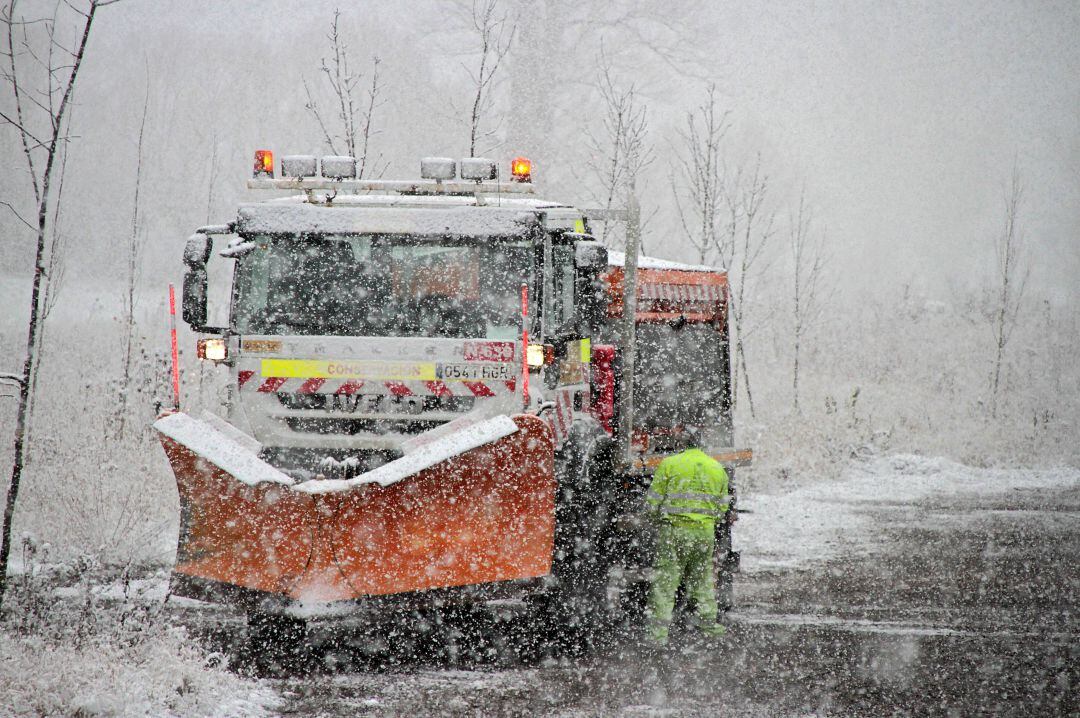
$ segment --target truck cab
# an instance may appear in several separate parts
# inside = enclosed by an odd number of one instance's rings
[[[573,207],[533,198],[528,183],[496,183],[494,195],[485,183],[412,185],[369,194],[343,194],[340,181],[326,191],[308,188],[319,179],[285,178],[254,183],[274,189],[304,188],[301,195],[242,205],[232,224],[198,230],[188,243],[188,272],[185,282],[185,318],[194,329],[220,335],[202,343],[229,372],[225,419],[260,442],[262,458],[302,481],[328,472],[348,479],[401,456],[409,440],[458,418],[532,409],[570,392],[567,421],[588,410],[589,338],[600,323],[599,275],[606,265],[604,249],[589,236],[587,219]],[[206,265],[215,251],[234,263],[227,327],[205,327]],[[228,237],[215,248],[214,234]]]

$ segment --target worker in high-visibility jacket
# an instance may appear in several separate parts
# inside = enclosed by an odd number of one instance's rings
[[[659,526],[657,550],[648,605],[650,635],[658,643],[666,645],[678,586],[685,581],[686,595],[696,603],[697,627],[707,636],[720,636],[726,628],[717,622],[718,607],[715,591],[713,567],[716,522],[724,519],[729,505],[728,491],[729,479],[724,468],[699,448],[701,442],[692,430],[683,434],[684,451],[663,460],[656,470],[647,499],[652,514]]]

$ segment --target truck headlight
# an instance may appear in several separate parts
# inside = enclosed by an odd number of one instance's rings
[[[211,361],[218,363],[224,362],[228,357],[227,345],[225,339],[220,337],[199,339],[197,345],[197,358]]]
[[[527,363],[530,368],[538,368],[553,364],[555,359],[554,346],[549,344],[529,344],[527,347],[526,359]]]

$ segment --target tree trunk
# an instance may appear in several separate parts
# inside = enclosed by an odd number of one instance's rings
[[[126,307],[127,311],[126,324],[124,328],[124,359],[120,395],[117,437],[122,437],[124,433],[128,408],[128,390],[131,376],[132,348],[135,338],[135,320],[134,311],[135,291],[138,275],[138,227],[144,136],[149,100],[149,73],[146,79],[144,103],[137,144],[137,158],[128,264]]]
[[[14,444],[14,459],[11,480],[7,491],[0,547],[0,608],[6,592],[8,567],[11,545],[11,530],[26,454],[26,445],[25,441],[27,412],[30,396],[30,380],[35,365],[38,330],[38,320],[41,285],[44,272],[44,257],[50,190],[50,181],[59,144],[61,128],[85,50],[97,6],[97,2],[91,2],[87,12],[85,24],[78,48],[74,55],[72,68],[62,100],[52,120],[52,132],[39,196],[38,211],[37,241],[26,353],[21,381]]]
[[[742,377],[747,396],[748,404],[752,419],[756,419],[756,415],[753,401],[752,394],[748,372],[744,346],[741,336],[738,336],[736,347],[742,369]]]
[[[798,386],[799,372],[799,346],[800,344],[798,334],[796,334],[796,338],[794,344],[793,381],[793,406],[796,413],[799,413],[799,390]]]

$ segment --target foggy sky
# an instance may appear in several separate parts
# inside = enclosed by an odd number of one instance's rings
[[[781,221],[804,186],[819,228],[827,229],[837,284],[846,288],[879,290],[910,282],[932,297],[981,283],[992,265],[991,242],[1001,223],[1003,189],[1015,159],[1028,190],[1021,224],[1032,245],[1033,291],[1075,301],[1080,257],[1080,6],[1074,3],[810,3],[776,6],[753,3],[656,3],[653,11],[555,1],[507,5],[524,16],[519,31],[558,49],[530,76],[551,94],[553,147],[535,160],[545,193],[557,199],[585,201],[583,129],[596,116],[595,63],[601,40],[623,82],[635,81],[649,104],[651,139],[658,155],[649,172],[642,205],[658,212],[646,240],[653,254],[690,258],[671,218],[670,160],[677,126],[713,81],[732,120],[726,155],[735,163],[761,152]],[[130,230],[136,133],[150,77],[143,189],[144,283],[179,277],[182,240],[208,218],[226,222],[242,199],[254,149],[267,146],[278,153],[323,152],[316,127],[303,110],[302,77],[316,83],[333,2],[125,2],[101,9],[79,82],[61,228],[69,236],[72,274],[120,277],[121,266],[110,262]],[[342,3],[342,25],[358,64],[375,52],[382,57],[387,103],[377,115],[374,149],[389,162],[386,177],[413,177],[420,155],[466,155],[467,129],[459,118],[470,97],[463,63],[473,63],[475,46],[454,3]],[[504,118],[492,139],[491,156],[507,161],[517,150],[498,143],[516,135],[506,121],[521,92],[525,43],[520,40],[497,92],[495,112]],[[15,132],[0,127],[0,151],[6,171],[0,179],[0,195],[32,213]],[[0,261],[17,276],[28,278],[32,236],[5,211],[0,216]],[[51,11],[52,3],[22,2],[25,15]]]

